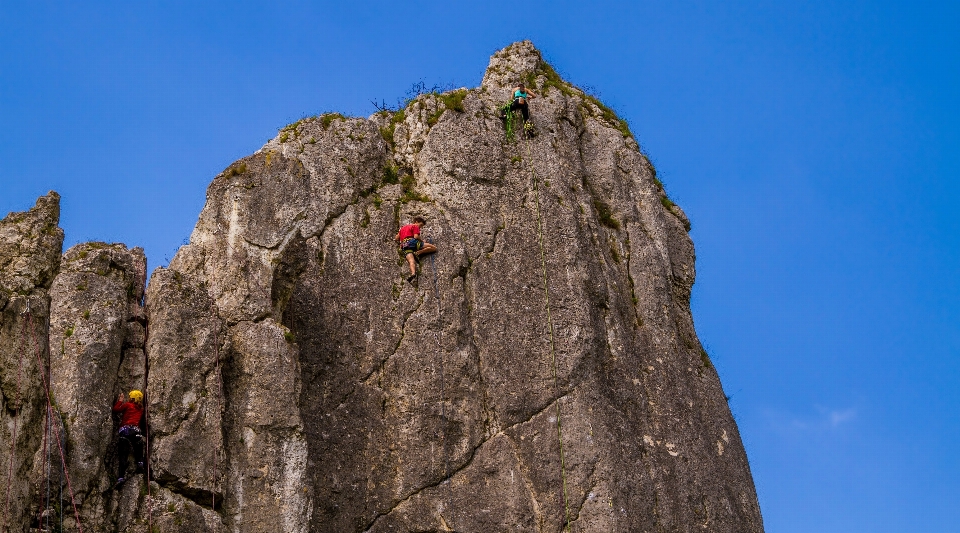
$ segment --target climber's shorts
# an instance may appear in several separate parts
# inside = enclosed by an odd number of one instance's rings
[[[417,252],[423,248],[423,243],[421,240],[414,238],[407,238],[402,241],[400,247],[399,254],[404,257],[408,254]]]

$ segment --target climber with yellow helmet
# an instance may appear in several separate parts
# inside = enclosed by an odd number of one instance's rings
[[[142,392],[138,390],[132,390],[129,394],[130,401],[126,401],[123,393],[119,394],[112,410],[120,421],[118,448],[119,473],[117,484],[118,489],[124,482],[127,466],[127,456],[132,450],[137,467],[136,472],[142,472],[144,468],[143,447],[143,439],[144,409]]]

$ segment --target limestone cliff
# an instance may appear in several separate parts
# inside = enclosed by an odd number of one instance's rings
[[[47,267],[62,272],[54,285],[52,376],[70,443],[68,466],[84,523],[99,531],[217,531],[254,532],[537,531],[686,531],[757,532],[764,530],[747,460],[716,373],[696,336],[688,302],[696,271],[686,215],[670,201],[626,125],[600,102],[560,79],[528,41],[495,53],[479,88],[418,96],[398,112],[382,112],[366,119],[324,115],[290,124],[256,153],[234,163],[212,181],[195,231],[167,268],[154,270],[142,304],[144,257],[119,245],[80,245]],[[109,405],[112,396],[144,381],[150,414],[152,482],[147,487],[142,476],[115,492]],[[399,226],[415,214],[427,218],[425,233],[441,252],[422,261],[420,279],[410,285],[392,240]],[[520,79],[541,96],[530,103],[536,135],[507,139],[497,110]],[[5,403],[16,357],[4,351],[2,379]],[[7,408],[2,415],[36,425],[43,408],[30,415]],[[44,509],[23,493],[21,514]],[[17,327],[16,317],[4,315],[3,332]],[[39,276],[30,287],[40,291],[51,278]],[[36,436],[23,442],[24,449],[39,449]]]
[[[50,314],[50,288],[58,271],[64,234],[57,226],[59,219],[59,196],[52,192],[38,200],[34,208],[22,213],[11,213],[0,222],[0,395],[2,402],[0,413],[0,464],[2,468],[4,492],[0,518],[3,530],[25,531],[18,526],[30,522],[32,492],[40,488],[30,482],[36,461],[36,453],[44,439],[45,430],[44,413],[47,403],[41,379],[49,379],[48,325]]]

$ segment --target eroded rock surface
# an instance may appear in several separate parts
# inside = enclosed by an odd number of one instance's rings
[[[227,456],[223,516],[231,531],[263,531],[269,521],[294,531],[561,531],[569,521],[574,531],[763,531],[746,457],[716,374],[695,334],[688,301],[694,278],[694,253],[684,213],[667,199],[653,169],[623,123],[597,101],[561,80],[527,41],[496,53],[479,88],[418,97],[400,112],[353,120],[327,114],[289,125],[257,153],[235,163],[214,180],[190,244],[181,249],[169,268],[205,287],[225,328],[221,434],[208,430],[210,448],[222,438]],[[391,238],[413,213],[427,216],[427,234],[442,251],[423,263],[418,285],[407,284]],[[508,143],[497,110],[520,78],[543,96],[530,104],[538,135]],[[151,322],[159,311],[177,316],[169,301],[151,299]]]
[[[118,499],[113,487],[118,477],[116,450],[117,423],[111,415],[111,406],[119,393],[144,388],[145,357],[143,352],[145,315],[142,306],[146,267],[143,249],[128,250],[125,245],[93,242],[73,246],[63,255],[60,271],[51,289],[52,305],[50,331],[52,390],[56,393],[58,412],[56,422],[66,424],[70,438],[66,450],[71,484],[85,530],[104,531],[112,530]],[[47,462],[56,466],[52,482],[58,493],[61,482],[59,449],[50,446]],[[44,484],[49,476],[44,472],[37,474]],[[66,514],[72,514],[67,493]]]
[[[0,465],[4,489],[0,503],[0,531],[26,532],[34,516],[33,495],[40,489],[31,476],[44,435],[44,414],[47,403],[42,379],[48,379],[48,325],[50,314],[49,289],[59,269],[63,238],[63,231],[57,227],[60,212],[58,195],[52,192],[38,200],[30,211],[9,213],[0,223],[0,400]]]
[[[195,231],[167,268],[155,270],[146,293],[146,331],[139,330],[142,255],[119,246],[74,248],[64,257],[51,343],[65,339],[62,375],[98,375],[99,384],[62,384],[65,405],[86,428],[71,434],[71,459],[83,497],[84,516],[111,531],[145,531],[151,523],[164,531],[285,532],[512,531],[551,532],[764,531],[746,456],[716,373],[696,336],[688,302],[696,273],[687,217],[669,198],[624,122],[597,100],[561,80],[528,41],[495,53],[479,88],[418,96],[399,111],[359,119],[324,114],[289,125],[257,152],[234,163],[212,181]],[[153,481],[148,489],[141,476],[114,493],[104,489],[110,470],[109,396],[147,372]],[[423,261],[417,283],[405,283],[406,267],[392,240],[399,227],[415,214],[427,217],[426,235],[441,251]],[[520,79],[541,96],[530,103],[536,136],[507,139],[498,110]],[[149,368],[135,365],[145,345]]]

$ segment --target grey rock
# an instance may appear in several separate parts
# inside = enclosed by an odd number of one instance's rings
[[[697,338],[689,305],[696,263],[688,216],[671,202],[625,123],[596,99],[562,80],[527,40],[494,53],[480,87],[418,96],[397,113],[381,112],[366,119],[327,114],[292,123],[255,153],[232,164],[212,181],[197,226],[167,268],[155,269],[141,309],[138,254],[113,246],[72,266],[67,253],[58,286],[52,341],[83,342],[83,347],[63,351],[54,375],[96,376],[97,384],[57,382],[71,417],[71,466],[80,480],[83,514],[106,530],[145,531],[152,524],[166,531],[294,532],[495,531],[764,531],[747,459],[716,372]],[[103,465],[109,464],[109,397],[119,385],[145,376],[150,414],[152,481],[136,476],[112,496],[103,492]],[[421,260],[421,276],[411,284],[392,237],[413,214],[428,218],[425,234],[441,251]],[[521,79],[540,96],[530,103],[535,136],[507,140],[498,110]],[[43,261],[2,277],[31,288],[57,270]],[[89,328],[76,316],[90,308]],[[138,366],[145,345],[149,366]],[[94,274],[109,259],[107,275]]]
[[[225,341],[223,323],[217,318],[212,300],[203,288],[191,278],[171,270],[159,269],[153,273],[148,292],[148,301],[161,301],[166,304],[151,310],[150,335],[148,343],[150,358],[150,393],[149,408],[154,479],[163,486],[176,491],[198,503],[212,507],[222,505],[224,467],[222,416],[221,345]]]
[[[561,531],[568,521],[581,531],[695,530],[763,531],[745,454],[716,375],[695,334],[688,303],[696,269],[686,216],[670,202],[626,126],[598,101],[560,80],[530,43],[522,41],[494,54],[480,89],[421,95],[396,115],[378,114],[365,120],[326,115],[289,125],[255,154],[232,165],[212,183],[191,243],[180,250],[169,268],[206,287],[227,330],[222,431],[227,458],[225,521],[235,531],[266,531],[270,522],[308,531],[506,530]],[[398,226],[415,213],[428,217],[427,232],[442,252],[425,262],[417,287],[403,283],[404,269],[391,243]],[[520,78],[542,96],[530,103],[538,136],[507,143],[496,111]],[[175,320],[178,303],[151,299],[151,325],[157,327],[159,309]]]
[[[80,510],[81,524],[88,530],[108,531],[115,525],[117,502],[112,489],[117,479],[117,422],[111,417],[111,407],[119,393],[144,388],[145,357],[143,352],[144,330],[137,318],[141,311],[131,311],[141,305],[144,289],[146,262],[142,248],[127,249],[125,245],[90,242],[73,246],[63,255],[60,271],[51,289],[52,305],[50,332],[52,389],[57,397],[58,413],[68,431],[69,438],[63,444],[67,454],[70,483]],[[47,462],[59,466],[59,450],[51,445]],[[61,479],[54,474],[53,485],[59,486]],[[37,476],[45,482],[48,474],[39,472]]]
[[[43,437],[47,400],[42,381],[48,379],[48,327],[50,307],[49,289],[59,268],[64,233],[57,226],[60,212],[58,195],[53,192],[40,198],[30,211],[9,213],[0,223],[0,397],[0,464],[3,470],[3,506],[0,510],[3,531],[18,532],[27,531],[36,509],[31,507],[32,497],[40,488],[31,475]]]

